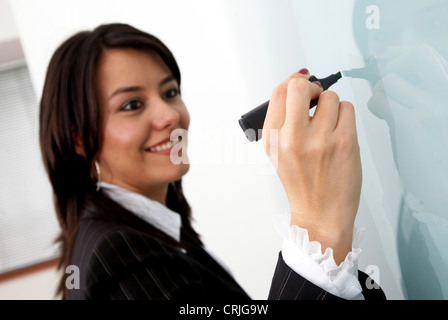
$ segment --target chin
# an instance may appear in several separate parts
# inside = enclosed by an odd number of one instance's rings
[[[180,180],[189,170],[190,166],[189,164],[180,164],[178,165],[174,165],[172,169],[170,170],[170,174],[165,176],[165,180],[169,182],[174,181]],[[168,173],[168,170],[165,172]]]
[[[174,180],[178,180],[180,179],[189,171],[190,165],[188,164],[178,164],[180,165],[176,165],[180,167],[178,178]]]

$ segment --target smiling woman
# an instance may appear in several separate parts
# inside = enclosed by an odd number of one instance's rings
[[[106,193],[108,183],[160,199],[169,208],[179,213],[183,228],[199,243],[198,238],[189,221],[190,208],[182,192],[181,176],[188,170],[188,165],[174,166],[160,148],[167,142],[173,129],[188,127],[189,120],[187,111],[180,98],[180,73],[176,62],[170,51],[156,38],[123,24],[112,24],[99,27],[92,32],[80,32],[63,43],[54,54],[50,62],[41,101],[40,126],[40,140],[44,163],[55,195],[55,207],[62,230],[60,238],[62,248],[61,267],[77,263],[83,273],[89,269],[89,260],[77,261],[73,259],[74,247],[77,242],[84,243],[82,237],[77,236],[83,217],[94,215],[107,221],[117,219],[126,224],[136,225],[138,229],[149,226],[109,197]],[[170,244],[173,240],[165,234],[156,229],[151,232]],[[59,288],[69,297],[65,282],[66,274]],[[98,181],[103,190],[96,192]]]

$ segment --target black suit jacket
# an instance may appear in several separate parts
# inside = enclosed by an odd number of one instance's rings
[[[110,221],[87,216],[80,225],[70,263],[79,267],[80,273],[80,288],[69,290],[69,299],[149,299],[160,300],[165,299],[190,300],[249,300],[250,298],[234,279],[203,248],[199,242],[185,231],[181,232],[182,249],[161,239],[146,222],[141,221],[148,229],[136,228],[118,221]],[[296,273],[285,264],[280,252],[268,299],[310,299],[314,300],[339,298],[314,285]],[[363,292],[367,299],[386,299],[382,290],[371,289]],[[366,283],[366,274],[360,273],[361,286]]]

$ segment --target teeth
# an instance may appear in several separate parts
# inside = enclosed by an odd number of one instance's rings
[[[149,151],[154,152],[154,151],[157,152],[169,149],[173,147],[175,145],[179,143],[179,141],[169,141],[165,143],[149,149]]]

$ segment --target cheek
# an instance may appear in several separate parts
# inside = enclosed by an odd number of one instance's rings
[[[179,110],[180,120],[180,127],[187,130],[189,128],[190,120],[190,116],[188,111],[184,105],[183,108]]]
[[[139,130],[137,126],[130,124],[122,124],[118,125],[108,124],[105,127],[101,152],[102,160],[109,162],[116,161],[125,158],[130,159],[128,158],[136,156],[139,152],[142,139],[141,134],[141,130]]]

